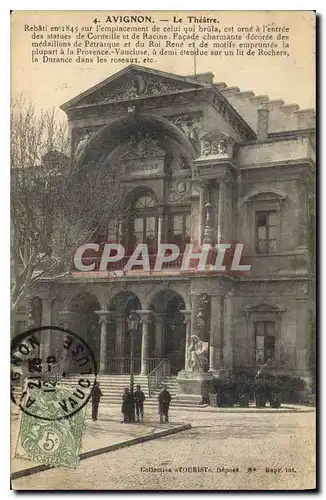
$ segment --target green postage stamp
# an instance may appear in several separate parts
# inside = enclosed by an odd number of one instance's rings
[[[76,413],[64,419],[55,420],[56,415],[61,415],[61,411],[59,403],[64,397],[69,397],[70,393],[66,389],[60,388],[55,388],[55,390],[42,389],[38,392],[35,405],[37,405],[36,412],[45,417],[51,418],[51,420],[46,420],[22,412],[19,432],[16,449],[15,457],[27,460],[35,461],[47,465],[75,468],[78,464],[82,437],[85,426],[86,410],[86,406]]]

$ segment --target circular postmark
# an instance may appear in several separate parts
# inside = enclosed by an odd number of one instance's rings
[[[70,417],[78,412],[88,403],[97,375],[97,364],[93,352],[83,338],[70,330],[55,326],[42,326],[44,327],[33,328],[14,337],[11,343],[11,399],[25,414],[44,420],[60,420]],[[66,390],[62,391],[63,386]]]

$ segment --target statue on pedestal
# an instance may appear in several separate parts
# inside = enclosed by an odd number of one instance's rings
[[[192,335],[190,338],[190,343],[188,349],[188,363],[187,370],[193,372],[203,372],[208,356],[208,347],[207,342],[203,342],[197,335]]]

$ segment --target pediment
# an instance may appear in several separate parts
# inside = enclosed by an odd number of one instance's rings
[[[286,194],[278,190],[272,189],[274,190],[268,189],[263,189],[261,190],[256,190],[252,192],[245,196],[244,201],[248,203],[255,201],[269,201],[273,200],[278,201],[283,203],[286,198]]]
[[[180,76],[134,65],[130,65],[117,73],[108,78],[62,105],[61,109],[66,110],[73,107],[101,103],[134,100],[132,99],[168,94],[188,90],[210,86],[207,84],[189,77]]]
[[[246,313],[251,313],[260,312],[269,313],[267,312],[278,313],[283,312],[286,310],[284,308],[278,305],[265,303],[266,302],[263,302],[253,306],[248,306],[245,310]]]

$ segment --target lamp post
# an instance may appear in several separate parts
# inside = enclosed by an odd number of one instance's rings
[[[209,343],[209,336],[208,327],[210,316],[210,299],[208,294],[204,293],[200,298],[199,310],[196,317],[197,321],[198,328],[200,333],[201,340]],[[204,370],[206,372],[208,368],[207,365]],[[205,365],[209,364],[208,363],[208,359]]]
[[[129,333],[130,333],[131,340],[130,359],[130,390],[133,395],[134,383],[134,336],[135,332],[137,332],[139,325],[140,321],[140,317],[136,311],[132,311],[127,320]]]

